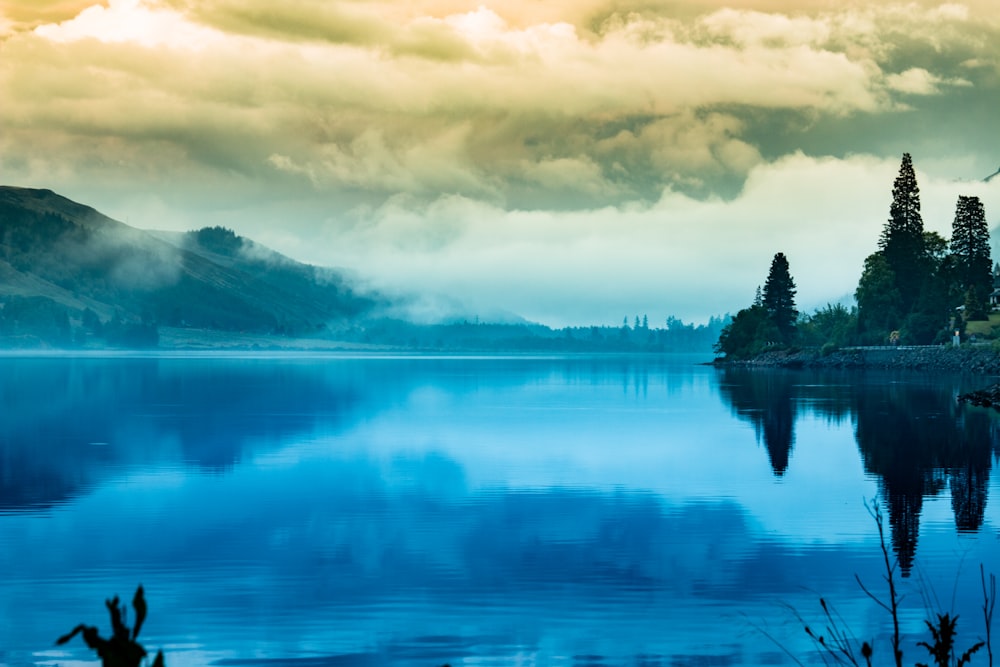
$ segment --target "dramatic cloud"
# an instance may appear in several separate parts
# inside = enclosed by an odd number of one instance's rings
[[[689,0],[677,3],[600,0],[537,2],[322,0],[113,0],[93,2],[6,0],[0,7],[0,181],[53,188],[139,226],[178,229],[222,223],[292,255],[320,263],[348,263],[381,284],[408,284],[401,267],[413,267],[444,293],[469,292],[475,282],[500,307],[548,321],[581,321],[640,300],[642,280],[611,272],[638,252],[659,266],[689,262],[687,277],[725,257],[712,276],[686,286],[660,268],[661,310],[680,312],[699,299],[702,313],[736,309],[754,289],[734,267],[762,262],[749,248],[771,255],[783,244],[769,220],[793,217],[814,234],[832,214],[811,205],[826,192],[842,192],[830,205],[878,215],[851,223],[880,226],[892,172],[862,189],[852,188],[859,165],[878,164],[883,171],[905,151],[913,152],[919,168],[939,182],[983,178],[1000,163],[994,111],[1000,106],[1000,20],[988,0],[894,3]],[[866,247],[850,250],[823,282],[850,293]],[[765,202],[758,188],[767,173],[790,179]],[[800,182],[798,164],[826,166],[820,182]],[[677,244],[678,261],[653,254],[651,243]],[[509,275],[515,257],[532,270]],[[601,285],[583,286],[600,266]],[[533,289],[514,288],[521,275]]]
[[[559,324],[597,321],[611,325],[640,314],[657,323],[670,313],[697,320],[747,305],[766,276],[774,252],[787,254],[803,308],[810,309],[851,297],[866,256],[874,251],[891,202],[891,183],[898,170],[898,161],[856,157],[848,160],[816,159],[797,154],[753,169],[741,195],[733,200],[699,200],[669,190],[651,206],[612,207],[582,212],[508,211],[460,197],[444,197],[425,207],[404,196],[376,210],[356,211],[354,224],[327,237],[322,254],[333,254],[337,263],[377,277],[379,287],[396,290],[417,289],[428,294],[452,294],[484,313],[496,308]],[[1000,181],[987,184],[935,180],[920,172],[925,226],[948,237],[958,194],[974,194],[1000,208]]]

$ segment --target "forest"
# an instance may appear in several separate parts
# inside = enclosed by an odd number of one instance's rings
[[[813,347],[827,352],[847,346],[872,345],[931,345],[949,342],[974,331],[989,333],[990,327],[975,324],[989,322],[995,274],[991,257],[989,232],[983,204],[978,197],[961,195],[957,200],[950,241],[935,232],[925,230],[921,214],[920,195],[911,155],[905,152],[892,191],[890,210],[876,249],[866,260],[854,294],[855,305],[829,304],[811,314],[798,312],[795,303],[796,289],[788,258],[781,252],[775,253],[765,283],[750,306],[743,309],[725,326],[714,348],[727,359],[747,359],[768,350]]]

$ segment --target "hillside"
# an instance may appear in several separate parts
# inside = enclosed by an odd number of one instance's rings
[[[3,305],[0,334],[16,345],[18,337],[61,345],[77,322],[91,335],[103,333],[105,327],[141,333],[141,327],[165,326],[290,335],[322,335],[330,326],[339,327],[372,310],[383,301],[377,295],[361,294],[337,271],[301,264],[224,229],[215,228],[182,234],[170,234],[138,230],[48,190],[0,187],[0,301]]]
[[[650,327],[636,315],[634,326],[591,326],[556,329],[507,315],[502,321],[483,321],[456,305],[452,314],[430,321],[420,315],[423,295],[398,295],[392,298],[362,289],[342,272],[298,262],[227,229],[214,227],[184,233],[138,230],[48,190],[0,186],[0,348],[155,348],[192,350],[229,349],[474,351],[602,353],[607,352],[708,352],[725,322],[721,316],[697,327],[668,316],[665,328]]]

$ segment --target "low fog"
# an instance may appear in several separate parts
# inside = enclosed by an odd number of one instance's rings
[[[810,311],[829,302],[850,302],[866,256],[875,250],[890,208],[892,183],[899,170],[899,159],[856,155],[843,161],[795,154],[753,170],[738,197],[698,199],[667,189],[658,201],[577,211],[512,211],[462,196],[443,196],[428,204],[397,196],[378,208],[360,207],[336,213],[302,210],[285,217],[276,208],[208,217],[203,223],[236,226],[240,232],[293,258],[324,266],[344,267],[371,288],[397,295],[412,295],[412,314],[422,321],[458,315],[508,321],[515,315],[553,326],[621,323],[623,317],[646,316],[658,327],[668,315],[696,322],[746,307],[765,278],[773,255],[780,251],[788,256],[801,310]],[[992,228],[1000,219],[1000,181],[948,180],[927,175],[917,164],[925,228],[949,237],[959,194],[980,196]]]

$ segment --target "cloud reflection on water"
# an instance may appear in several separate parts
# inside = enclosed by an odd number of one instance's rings
[[[878,556],[862,499],[876,492],[909,494],[885,468],[899,426],[884,416],[911,404],[930,416],[907,442],[904,475],[955,482],[917,488],[921,502],[931,503],[971,475],[986,494],[994,422],[987,413],[952,408],[944,389],[877,380],[846,390],[844,380],[776,374],[746,377],[646,360],[221,360],[4,360],[3,391],[0,566],[10,575],[0,588],[5,606],[25,609],[0,635],[15,660],[50,643],[46,628],[60,628],[107,595],[145,583],[151,606],[149,643],[174,646],[172,663],[258,664],[416,664],[490,655],[565,663],[773,662],[775,648],[751,628],[764,618],[793,646],[803,638],[777,602],[809,607],[820,590],[866,619],[871,605],[859,597],[853,575],[879,582]],[[962,547],[972,559],[999,556],[988,503],[973,543],[925,518],[917,559]],[[951,581],[954,571],[925,559],[926,582]],[[769,409],[780,411],[782,428],[766,427]],[[921,454],[938,442],[951,443],[945,453]]]

